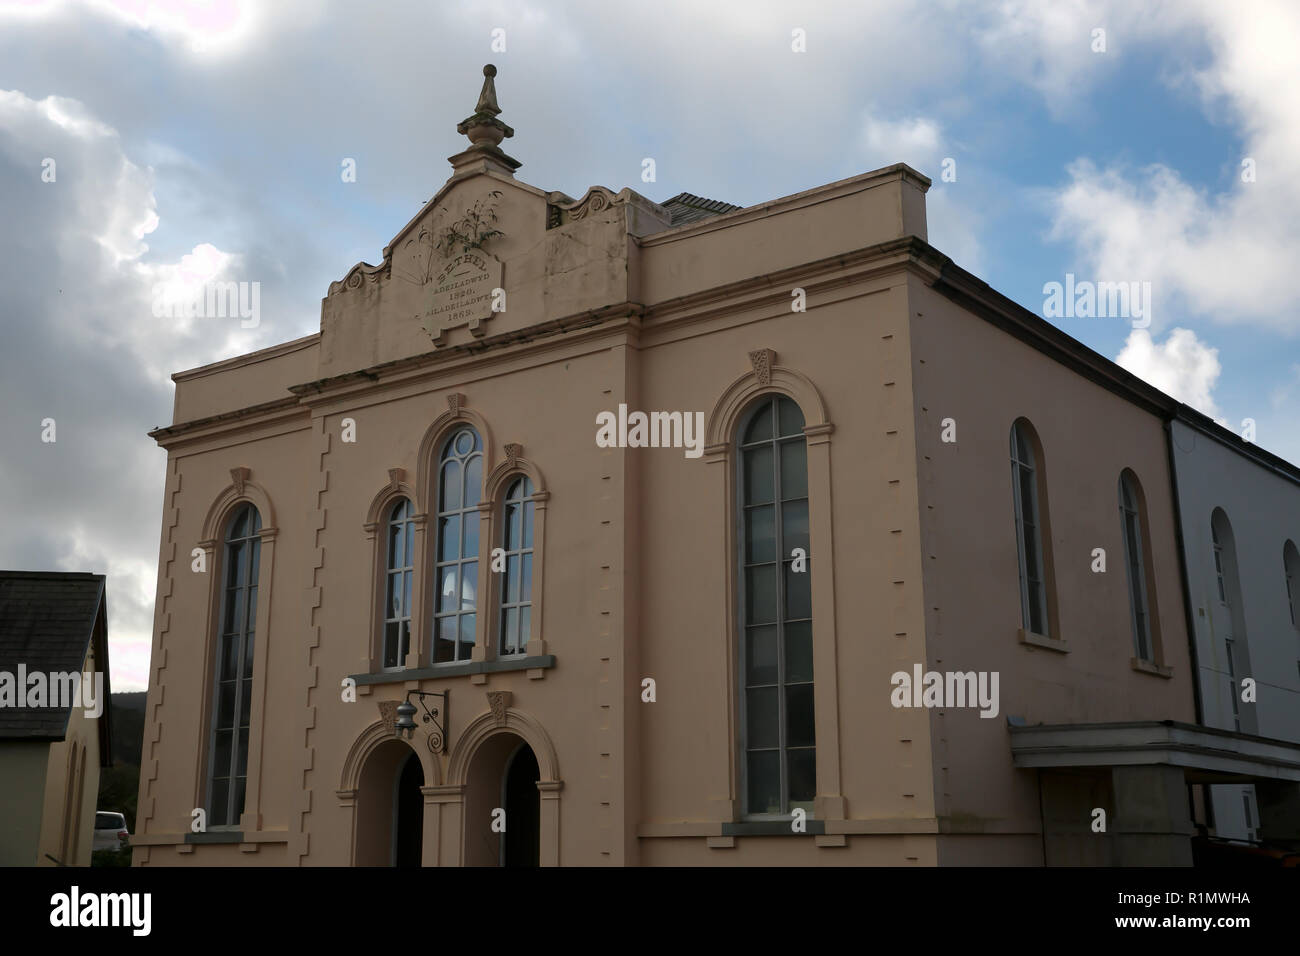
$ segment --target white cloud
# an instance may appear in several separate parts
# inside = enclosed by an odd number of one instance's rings
[[[172,281],[187,285],[227,276],[244,259],[203,242],[176,262],[149,261],[146,239],[160,223],[151,170],[133,164],[116,132],[75,99],[56,97],[35,100],[18,91],[0,91],[0,208],[4,208],[5,228],[0,231],[0,256],[9,276],[3,320],[7,347],[0,354],[6,413],[0,420],[0,500],[10,503],[0,533],[0,566],[32,570],[55,569],[109,573],[110,636],[116,688],[144,686],[150,640],[165,456],[144,433],[169,420],[173,394],[169,373],[266,344],[267,330],[241,330],[238,319],[181,319],[153,316],[152,285]],[[39,423],[48,416],[56,421],[56,442],[41,443]],[[43,158],[56,160],[54,181],[42,181]]]
[[[163,38],[182,42],[194,53],[230,52],[253,27],[257,5],[249,0],[99,0],[0,0],[0,15],[36,17],[85,16],[89,13],[107,15],[134,29],[147,31]]]
[[[1247,17],[1228,4],[1202,2],[1180,6],[1167,20],[1148,16],[1134,27],[1140,36],[1166,38],[1193,18],[1209,43],[1210,63],[1189,77],[1211,119],[1224,114],[1242,135],[1241,155],[1224,164],[1225,184],[1213,193],[1189,185],[1179,171],[1160,164],[1136,168],[1079,160],[1068,166],[1069,181],[1055,197],[1052,236],[1071,240],[1104,280],[1151,280],[1157,304],[1156,324],[1175,311],[1223,323],[1248,323],[1284,332],[1300,331],[1300,288],[1293,279],[1300,242],[1300,179],[1292,173],[1300,148],[1300,84],[1296,84],[1295,38],[1300,35],[1300,8],[1292,3],[1260,2]],[[1247,157],[1255,161],[1256,182],[1242,182],[1239,162]],[[1071,77],[1069,68],[1062,68],[1059,77]]]
[[[1133,329],[1115,361],[1125,369],[1174,398],[1217,420],[1222,418],[1212,393],[1221,371],[1217,350],[1202,343],[1193,331],[1181,328],[1173,328],[1163,343],[1155,342],[1147,329]]]
[[[868,169],[903,162],[933,177],[938,173],[941,143],[941,129],[937,121],[921,116],[893,120],[870,117],[865,121],[861,136],[862,145]]]
[[[1059,120],[1088,108],[1087,91],[1117,73],[1126,58],[1144,52],[1151,41],[1195,34],[1201,20],[1219,0],[1149,0],[1140,4],[1127,0],[1004,0],[996,5],[974,8],[972,31],[989,70],[1009,76],[1038,91],[1052,116]],[[1100,50],[1094,30],[1104,30],[1104,50]],[[1240,16],[1230,8],[1224,12]]]

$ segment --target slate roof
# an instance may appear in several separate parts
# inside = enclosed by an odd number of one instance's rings
[[[100,717],[102,741],[110,712],[106,628],[99,625],[105,612],[105,576],[87,573],[0,571],[0,669],[17,678],[20,661],[28,672],[82,672],[92,641],[96,640],[96,669],[104,673],[104,710]],[[0,739],[64,740],[72,707],[4,707],[0,707]]]
[[[671,212],[671,225],[674,226],[696,222],[742,208],[742,207],[722,201],[704,198],[685,192],[683,192],[660,204]]]

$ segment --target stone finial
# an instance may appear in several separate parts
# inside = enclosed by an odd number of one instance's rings
[[[497,101],[494,79],[497,71],[494,65],[488,64],[483,68],[484,82],[473,114],[458,124],[457,131],[469,138],[471,144],[466,151],[451,158],[453,166],[458,168],[473,160],[489,157],[506,172],[511,174],[522,164],[500,150],[499,145],[503,139],[513,137],[514,133],[512,128],[497,118],[501,111]]]
[[[483,69],[484,81],[481,93],[475,108],[476,113],[489,113],[493,116],[498,115],[501,111],[497,103],[494,79],[497,71],[494,65],[488,64]]]

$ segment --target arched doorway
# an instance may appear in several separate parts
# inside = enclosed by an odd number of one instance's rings
[[[537,785],[540,775],[536,756],[529,745],[516,734],[505,732],[492,735],[480,745],[470,761],[465,791],[465,864],[472,866],[539,866],[540,834],[540,796]]]
[[[413,753],[406,759],[398,776],[394,795],[395,805],[393,831],[393,862],[395,866],[420,866],[422,858],[423,816],[423,797],[421,790],[424,780],[423,771],[418,756]]]
[[[359,866],[419,866],[422,862],[423,832],[423,797],[424,773],[418,755],[403,741],[388,740],[376,747],[366,759],[361,771],[356,798],[355,863]]]
[[[501,862],[503,866],[539,866],[539,832],[540,802],[537,784],[540,776],[536,758],[531,748],[522,742],[508,760],[503,787],[503,806],[506,811],[507,830],[502,835]]]

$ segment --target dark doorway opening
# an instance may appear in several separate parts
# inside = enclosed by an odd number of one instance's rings
[[[503,784],[506,815],[506,829],[502,836],[501,863],[506,866],[539,866],[540,798],[537,783],[539,779],[539,767],[532,749],[526,744],[521,744],[509,759]]]
[[[412,753],[403,764],[396,784],[393,838],[393,862],[396,867],[418,867],[422,864],[423,828],[423,795],[421,791],[424,781],[422,768],[418,756]]]

